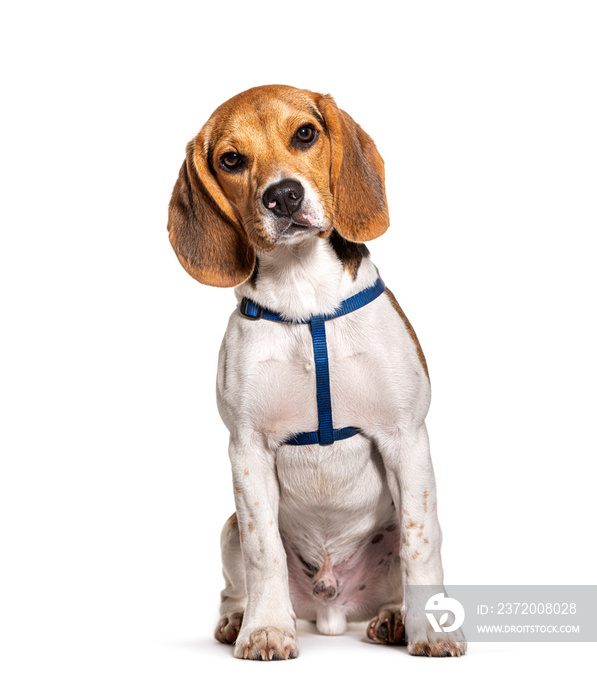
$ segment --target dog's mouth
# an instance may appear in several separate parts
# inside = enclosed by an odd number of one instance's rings
[[[278,227],[278,231],[276,236],[276,240],[302,237],[306,235],[313,235],[320,232],[321,228],[321,224],[308,214],[301,212],[297,213],[279,220]]]

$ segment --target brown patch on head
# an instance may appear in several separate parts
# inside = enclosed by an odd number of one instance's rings
[[[429,380],[429,373],[426,360],[423,351],[413,327],[410,323],[396,299],[390,290],[387,288],[383,291],[388,297],[393,307],[402,320],[415,346],[418,358]]]
[[[218,107],[196,137],[187,145],[187,154],[171,197],[168,226],[171,242],[183,267],[198,281],[215,286],[235,286],[250,278],[256,266],[255,250],[270,251],[277,245],[282,230],[262,200],[268,186],[289,179],[298,181],[317,195],[320,220],[302,222],[319,229],[319,235],[328,236],[333,228],[344,238],[358,243],[380,236],[389,225],[384,179],[384,165],[373,141],[349,115],[338,107],[331,96],[281,85],[268,85],[251,89],[237,95]],[[356,275],[359,260],[365,253],[360,247],[349,250],[348,270]],[[304,128],[315,135],[308,143],[298,137]]]

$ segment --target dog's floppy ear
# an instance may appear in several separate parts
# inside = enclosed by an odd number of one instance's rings
[[[173,191],[169,206],[168,228],[170,241],[182,266],[195,280],[208,285],[222,287],[236,286],[244,281],[251,275],[255,262],[255,254],[233,210],[211,171],[207,161],[206,149],[201,147],[202,138],[200,134],[187,145],[186,156]]]
[[[389,226],[389,217],[385,189],[384,163],[373,141],[363,129],[344,111],[339,109],[331,95],[321,95],[317,104],[325,120],[331,145],[330,185],[334,201],[334,227],[343,238],[359,242],[371,240],[383,234]]]

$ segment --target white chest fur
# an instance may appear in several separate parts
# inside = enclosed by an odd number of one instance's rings
[[[335,429],[350,426],[361,428],[363,434],[326,446],[284,446],[284,441],[293,434],[318,429],[313,349],[309,324],[250,321],[236,311],[232,314],[220,354],[218,378],[218,406],[233,439],[243,434],[258,435],[275,454],[280,491],[280,528],[298,533],[302,550],[322,551],[323,547],[339,560],[355,545],[353,539],[364,536],[387,518],[391,502],[375,440],[378,435],[391,434],[402,425],[421,423],[429,405],[429,387],[410,336],[385,294],[349,315],[326,322],[333,420]],[[261,260],[258,285],[238,287],[237,296],[248,296],[261,305],[295,317],[308,318],[311,314],[331,312],[339,302],[374,283],[378,272],[369,260],[363,260],[356,281],[345,271],[325,240],[313,239],[305,249]],[[298,520],[311,526],[292,527]],[[324,524],[316,513],[327,513]],[[347,533],[346,522],[354,523]]]

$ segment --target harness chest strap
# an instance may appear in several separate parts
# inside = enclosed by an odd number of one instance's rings
[[[311,444],[330,445],[336,441],[352,437],[361,431],[356,427],[333,428],[328,358],[325,323],[356,310],[370,303],[383,293],[385,285],[379,277],[372,286],[341,302],[337,310],[333,314],[312,316],[307,320],[294,321],[286,319],[276,312],[263,308],[245,296],[238,305],[239,311],[245,318],[253,320],[265,320],[284,323],[310,324],[313,346],[315,367],[318,417],[319,430],[315,431],[298,433],[284,442],[289,445],[307,445]]]

